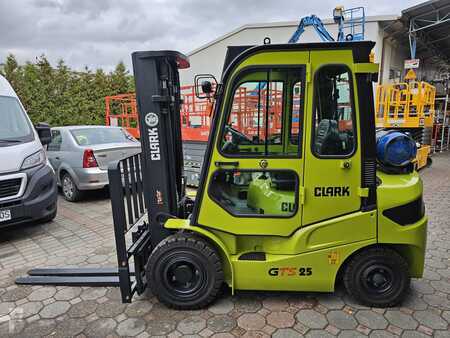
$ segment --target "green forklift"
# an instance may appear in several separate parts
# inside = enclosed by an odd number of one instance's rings
[[[109,173],[118,267],[109,269],[35,269],[16,281],[20,284],[92,285],[114,285],[120,287],[123,302],[131,302],[134,293],[141,294],[149,287],[162,303],[177,309],[199,309],[215,300],[224,283],[233,293],[240,290],[333,292],[339,282],[343,282],[348,293],[361,304],[377,307],[391,307],[401,302],[408,293],[411,278],[421,278],[423,273],[427,232],[427,221],[422,195],[422,181],[412,165],[415,150],[408,135],[383,135],[376,138],[372,82],[377,81],[378,65],[368,61],[374,43],[367,41],[297,44],[271,44],[228,47],[222,79],[219,84],[212,76],[203,74],[196,77],[198,95],[215,101],[212,125],[198,191],[194,202],[186,194],[180,126],[180,94],[179,69],[189,68],[188,57],[173,51],[136,52],[132,54],[143,153],[110,164]]]

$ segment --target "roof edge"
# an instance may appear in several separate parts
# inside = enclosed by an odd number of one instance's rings
[[[278,21],[280,22],[260,23],[254,23],[242,25],[235,29],[195,49],[185,54],[189,57],[205,49],[238,33],[247,29],[253,29],[271,27],[297,27],[299,22],[300,21]],[[366,16],[366,22],[389,21],[394,21],[399,19],[401,17],[398,15],[379,15],[375,16]],[[321,20],[326,25],[334,24],[334,19],[329,18]]]

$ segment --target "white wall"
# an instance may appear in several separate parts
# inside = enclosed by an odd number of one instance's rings
[[[389,78],[392,77],[392,73],[399,73],[401,78],[404,74],[404,60],[409,58],[409,52],[406,46],[402,46],[397,43],[392,41],[389,39],[382,39],[380,43],[380,50],[382,49],[381,44],[384,44],[384,55],[380,57],[380,61],[383,57],[383,65],[381,66],[379,78],[381,83],[385,84],[391,82],[397,82],[401,79],[399,77],[398,79],[396,74],[394,78]]]
[[[189,69],[180,71],[181,85],[192,85],[195,74],[206,73],[213,74],[219,81],[222,73],[223,64],[226,54],[227,46],[240,45],[258,45],[262,44],[265,37],[270,37],[272,43],[286,43],[297,28],[297,23],[286,23],[284,24],[276,24],[272,26],[268,24],[263,27],[247,27],[205,48],[195,51],[189,55],[191,66]],[[367,21],[365,27],[365,39],[378,42],[374,49],[375,57],[375,62],[381,61],[381,47],[380,42],[382,41],[381,30],[380,32],[378,21]],[[306,27],[305,31],[298,42],[317,42],[321,40],[312,27]],[[327,29],[333,37],[337,37],[337,25],[328,21],[325,25]]]

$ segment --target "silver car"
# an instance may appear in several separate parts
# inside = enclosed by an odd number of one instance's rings
[[[56,172],[58,185],[61,186],[63,195],[66,200],[74,202],[81,199],[84,191],[89,190],[101,189],[108,185],[108,164],[112,161],[121,159],[135,154],[141,151],[140,143],[125,130],[119,127],[93,126],[66,126],[64,127],[56,127],[51,129],[52,137],[51,142],[47,148],[48,158]]]

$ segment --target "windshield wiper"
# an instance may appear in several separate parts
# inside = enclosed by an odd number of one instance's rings
[[[18,143],[22,142],[21,140],[11,139],[0,139],[0,142],[11,143]]]

